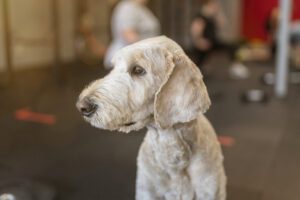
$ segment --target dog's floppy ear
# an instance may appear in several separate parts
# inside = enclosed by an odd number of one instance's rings
[[[200,71],[194,63],[190,60],[186,54],[185,55],[182,50],[182,53],[173,56],[171,52],[166,52],[166,63],[167,74],[165,79],[163,83],[156,94],[155,98],[154,109],[154,115],[156,123],[162,128],[168,128],[175,124],[180,123],[188,122],[194,119],[196,119],[199,114],[207,111],[211,103],[207,91],[205,84],[204,84],[202,75]]]

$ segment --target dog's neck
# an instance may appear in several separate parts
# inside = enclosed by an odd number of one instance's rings
[[[149,130],[153,130],[153,129],[158,132],[162,132],[168,130],[176,130],[189,127],[193,126],[197,123],[197,119],[192,120],[188,122],[179,123],[175,124],[172,126],[168,128],[164,129],[160,127],[157,123],[157,122],[154,121],[154,119],[152,119],[147,126],[148,131]]]
[[[145,138],[146,142],[152,147],[153,151],[153,156],[158,164],[163,168],[168,168],[174,171],[182,170],[187,167],[190,160],[190,156],[192,155],[193,147],[193,142],[196,138],[195,130],[196,120],[190,121],[191,122],[177,124],[167,129],[163,129],[154,123],[152,123],[147,126],[148,130],[147,134]]]

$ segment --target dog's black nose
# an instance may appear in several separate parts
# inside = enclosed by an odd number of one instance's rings
[[[84,99],[82,100],[77,103],[77,107],[81,114],[86,117],[91,117],[96,111],[98,107],[98,106],[87,99]]]

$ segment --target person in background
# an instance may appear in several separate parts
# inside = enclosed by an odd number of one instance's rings
[[[192,47],[189,53],[193,61],[201,68],[203,72],[207,74],[210,70],[205,64],[207,57],[214,51],[220,49],[224,49],[228,52],[230,59],[232,63],[232,68],[243,68],[244,71],[247,71],[246,67],[240,62],[238,60],[236,55],[237,45],[226,44],[219,39],[220,30],[226,23],[226,18],[218,1],[216,0],[204,0],[203,4],[201,8],[200,12],[195,15],[191,22],[190,29],[190,33],[192,41]]]
[[[138,41],[144,39],[152,37],[159,35],[160,31],[160,25],[158,20],[150,10],[146,6],[148,0],[122,0],[115,8],[112,15],[111,28],[112,26],[112,41],[106,53],[104,60],[104,64],[105,68],[110,69],[113,67],[111,61],[112,58],[116,51],[123,47]]]
[[[217,34],[219,29],[224,23],[225,18],[222,13],[219,5],[217,1],[211,0],[206,0],[203,5],[199,13],[196,14],[192,20],[190,30],[192,41],[192,55],[191,55],[195,62],[198,66],[202,65],[204,61],[208,55],[219,43]]]
[[[270,12],[267,17],[265,23],[265,30],[267,34],[267,42],[270,44],[271,50],[272,55],[274,56],[276,51],[276,46],[277,34],[279,19],[279,11],[278,7],[274,7]]]
[[[78,1],[78,8],[77,12],[78,12],[76,23],[76,28],[75,43],[74,47],[75,47],[76,56],[79,60],[88,65],[93,66],[97,65],[99,62],[99,60],[103,59],[106,49],[106,45],[100,41],[99,40],[96,33],[96,29],[94,17],[89,7],[89,3],[85,1]]]
[[[270,44],[271,52],[272,52],[272,56],[275,57],[276,52],[277,48],[278,25],[279,25],[280,11],[278,7],[273,7],[275,8],[272,8],[266,19],[265,24],[265,30],[267,34],[268,43]],[[297,69],[300,69],[300,21],[299,19],[291,22],[289,31],[290,35],[291,55],[291,59],[293,63]]]
[[[290,42],[291,42],[292,49],[291,54],[292,52],[291,58],[293,63],[298,70],[300,70],[300,20],[296,20],[298,21],[294,21],[291,25],[290,34],[291,32],[291,38]]]

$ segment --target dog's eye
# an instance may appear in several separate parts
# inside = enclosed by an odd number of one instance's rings
[[[137,65],[133,67],[131,71],[131,74],[141,76],[145,74],[146,74],[146,73],[145,69],[140,66]]]

